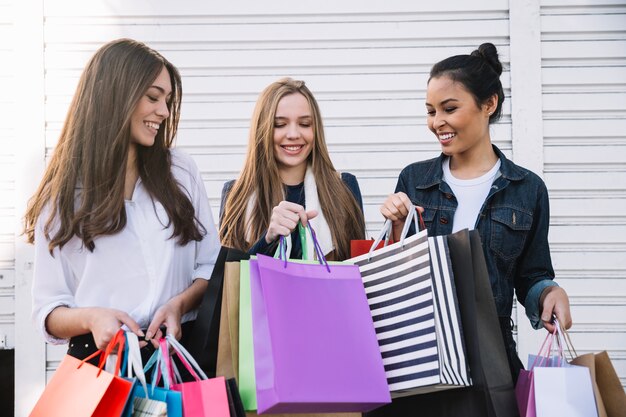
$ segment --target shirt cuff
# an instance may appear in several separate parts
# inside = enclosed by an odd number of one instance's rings
[[[201,279],[205,280],[209,280],[212,274],[215,264],[202,264],[197,266],[195,270],[193,272],[192,280]]]
[[[267,243],[265,238],[266,234],[264,233],[258,241],[248,250],[248,254],[253,255],[259,254],[270,255],[271,257],[274,248],[277,246],[278,241],[270,242],[272,243]]]
[[[540,307],[539,303],[542,292],[547,288],[551,286],[558,286],[557,283],[550,279],[545,279],[534,284],[530,289],[526,297],[525,308],[526,314],[530,321],[533,328],[536,329],[540,329],[544,326],[540,316]]]
[[[69,341],[69,339],[64,339],[58,338],[48,333],[46,326],[46,320],[49,315],[52,311],[58,307],[66,307],[70,308],[74,307],[64,303],[58,303],[49,306],[40,316],[38,325],[41,332],[46,342],[50,344],[55,345],[67,344]]]

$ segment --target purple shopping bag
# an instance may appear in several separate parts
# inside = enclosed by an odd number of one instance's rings
[[[368,411],[391,401],[381,357],[358,266],[343,264],[322,265],[290,262],[261,255],[250,262],[251,297],[258,413]]]

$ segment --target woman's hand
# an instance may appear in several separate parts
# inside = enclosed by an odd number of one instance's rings
[[[381,214],[387,219],[392,220],[393,231],[392,236],[394,241],[398,241],[400,238],[400,234],[404,226],[405,220],[408,215],[410,208],[413,204],[407,195],[403,192],[399,192],[394,194],[389,195],[385,202],[383,204],[380,209]],[[415,206],[418,211],[421,213],[425,210],[419,206]]]
[[[179,294],[171,298],[169,301],[158,308],[146,332],[146,340],[150,340],[155,348],[158,348],[158,343],[161,338],[165,336],[160,328],[165,326],[167,334],[173,335],[177,340],[181,340],[182,334],[181,319],[183,315],[197,308],[208,286],[208,281],[199,277],[193,281],[189,287]]]
[[[540,298],[541,316],[544,327],[550,332],[554,331],[555,326],[552,322],[552,316],[554,313],[559,321],[560,325],[566,329],[570,328],[572,324],[572,320],[570,310],[569,299],[565,290],[557,286],[550,286],[543,290]]]
[[[108,308],[89,308],[89,328],[93,336],[98,349],[105,349],[111,340],[122,326],[126,325],[129,330],[143,338],[144,335],[139,326],[127,313],[119,310]]]
[[[304,226],[306,226],[307,221],[317,216],[317,210],[305,211],[304,207],[300,205],[286,201],[282,201],[279,205],[273,208],[269,226],[265,236],[266,242],[270,243],[274,241],[280,236],[288,236],[294,231],[299,221]]]
[[[175,297],[160,307],[156,312],[146,332],[146,340],[150,340],[155,348],[158,348],[158,343],[161,338],[165,336],[161,330],[162,325],[166,328],[167,334],[171,334],[179,341],[182,335],[181,326],[181,318],[183,314],[182,307],[179,297]]]

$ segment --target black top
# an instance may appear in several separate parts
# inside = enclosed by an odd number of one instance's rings
[[[286,201],[305,206],[304,182],[297,185],[285,185]],[[278,244],[278,240],[267,244],[264,233],[259,240],[251,247],[248,253],[252,255],[259,253],[271,256],[276,250]],[[356,177],[349,173],[342,173],[341,178],[344,183],[352,193],[363,212],[363,206],[362,197]],[[292,244],[291,259],[302,259],[302,248],[297,228],[291,235]],[[236,180],[230,180],[225,183],[222,192],[219,218],[222,219],[225,201]]]

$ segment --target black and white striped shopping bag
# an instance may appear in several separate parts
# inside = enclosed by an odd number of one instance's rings
[[[370,253],[351,259],[360,269],[383,359],[390,391],[396,397],[470,385],[453,280],[447,251],[445,238],[428,238],[426,229],[415,235]]]

